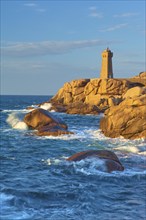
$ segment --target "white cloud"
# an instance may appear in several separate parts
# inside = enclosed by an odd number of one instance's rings
[[[38,6],[34,3],[27,3],[25,4],[24,5],[24,6],[29,7],[34,7]]]
[[[127,23],[121,23],[123,24],[119,24],[105,29],[100,30],[100,32],[107,32],[114,31],[118,29],[120,29],[127,26],[129,24]]]
[[[99,18],[103,18],[103,14],[101,12],[97,12],[97,8],[94,6],[93,6],[89,8],[90,12],[89,15],[90,17]]]
[[[31,8],[35,11],[37,12],[41,12],[42,13],[46,11],[46,9],[42,8],[38,5],[34,3],[25,3],[24,6]]]
[[[129,13],[118,14],[116,14],[112,17],[131,17],[139,15],[139,13],[132,13],[128,12]]]
[[[43,55],[41,56],[48,55],[68,53],[74,50],[78,49],[91,47],[103,45],[106,45],[113,42],[110,42],[97,39],[96,40],[92,40],[72,41],[53,41],[33,42],[19,42],[4,44],[6,45],[1,48],[2,54],[2,55],[13,56],[21,57],[22,56],[38,56]]]

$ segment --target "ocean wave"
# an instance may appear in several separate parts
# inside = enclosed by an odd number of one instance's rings
[[[42,103],[44,104],[40,105],[40,109],[41,108],[45,110],[50,110],[52,106],[52,104],[50,103]]]
[[[67,157],[63,157],[59,159],[55,158],[42,159],[42,162],[48,165],[48,166],[52,166],[54,167],[54,171],[52,172],[61,173],[59,174],[66,172],[66,174],[69,174],[74,175],[75,173],[78,174],[89,175],[93,175],[103,177],[120,177],[118,178],[131,177],[138,176],[145,177],[146,173],[146,170],[142,168],[136,167],[125,167],[125,170],[121,172],[117,171],[114,171],[110,173],[107,172],[107,168],[105,164],[105,160],[104,160],[97,158],[88,158],[78,161],[66,161]]]
[[[14,113],[14,112],[10,114],[9,115],[6,121],[12,128],[20,130],[27,130],[28,128],[28,127],[25,122],[23,122],[19,117],[21,116],[17,113]]]
[[[70,127],[70,130],[75,134],[71,134],[56,136],[47,136],[39,137],[37,138],[46,139],[50,139],[65,140],[69,141],[70,140],[75,140],[78,139],[76,140],[80,139],[78,140],[89,139],[105,139],[104,135],[102,135],[100,130],[88,129],[76,130],[78,129],[71,129]]]
[[[145,153],[145,149],[143,149],[138,146],[130,146],[126,145],[128,146],[121,146],[114,148],[117,152],[117,149],[119,151],[129,153],[138,154],[145,155],[144,151]]]
[[[16,109],[18,110],[10,109],[6,109],[2,110],[2,112],[7,113],[16,113],[21,112],[19,113],[23,112],[21,113],[26,113],[30,112],[30,110],[24,109]]]
[[[121,137],[117,138],[110,138],[105,136],[100,129],[88,129],[85,127],[79,129],[73,128],[73,130],[70,126],[69,130],[75,133],[73,134],[64,135],[58,136],[46,136],[40,137],[38,138],[47,139],[51,139],[68,140],[66,141],[78,139],[82,140],[87,139],[87,140],[90,139],[104,141],[108,146],[108,147],[113,149],[114,150],[126,152],[138,153],[146,151],[146,144],[145,140],[142,139],[134,140],[125,139]]]
[[[9,195],[4,193],[0,193],[0,196],[1,204],[5,203],[9,201],[15,197],[13,195]]]
[[[4,193],[0,193],[0,202],[1,206],[0,219],[10,220],[11,219],[19,220],[22,219],[31,219],[32,215],[28,214],[27,212],[23,210],[21,212],[19,209],[19,211],[14,208],[10,205],[11,201],[13,201],[13,203],[17,200],[16,196]]]

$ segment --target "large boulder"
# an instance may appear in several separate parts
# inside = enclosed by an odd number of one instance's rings
[[[59,118],[55,116],[46,110],[39,108],[38,108],[26,114],[24,118],[24,122],[27,124],[29,128],[39,130],[34,134],[41,136],[48,136],[53,135],[51,136],[56,136],[64,134],[72,134],[74,133],[70,132],[67,130],[68,126]]]
[[[126,92],[123,96],[123,98],[129,98],[130,96],[130,98],[138,96],[145,94],[146,94],[146,87],[141,87],[138,86],[134,87],[126,91]]]
[[[67,129],[67,125],[59,118],[56,117],[52,114],[46,110],[39,108],[37,109],[36,109],[26,114],[24,118],[24,121],[30,128],[37,129],[47,125],[54,125],[52,126],[58,125],[63,128],[66,129]]]
[[[87,150],[89,151],[85,151],[77,153],[73,155],[66,160],[71,161],[79,161],[84,159],[93,157],[96,158],[104,160],[105,162],[106,167],[108,172],[111,172],[115,170],[119,171],[123,171],[124,169],[124,168],[116,155],[116,154],[110,151],[106,150]]]
[[[117,137],[123,136],[124,138],[131,139],[146,138],[146,95],[141,95],[141,96],[130,98],[128,98],[121,102],[118,106],[114,106],[109,109],[105,112],[105,117],[103,117],[100,121],[100,128],[105,135],[106,136],[114,138]]]

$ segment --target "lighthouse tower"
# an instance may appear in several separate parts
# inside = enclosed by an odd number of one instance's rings
[[[110,48],[108,48],[102,52],[102,65],[101,69],[100,78],[106,79],[107,78],[113,78],[112,62],[113,53],[108,49]]]

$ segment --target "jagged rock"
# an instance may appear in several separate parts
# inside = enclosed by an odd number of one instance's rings
[[[109,107],[117,105],[121,102],[122,102],[123,99],[121,98],[110,97],[109,99],[108,97],[108,105]]]
[[[101,111],[97,106],[91,105],[93,106],[86,104],[85,104],[81,102],[76,102],[67,106],[67,110],[66,113],[69,114],[94,114],[96,115],[100,113]]]
[[[102,159],[105,161],[105,164],[108,172],[111,172],[115,170],[119,171],[123,171],[124,169],[124,168],[116,155],[116,154],[110,151],[106,150],[87,150],[89,151],[85,151],[77,153],[73,155],[66,160],[71,161],[78,161],[88,158],[92,157]]]
[[[59,112],[64,112],[64,114],[67,110],[67,106],[65,105],[60,104],[56,103],[58,104],[54,103],[53,104],[50,110],[52,111]]]
[[[135,84],[125,79],[102,79],[98,78],[96,79],[86,79],[74,80],[70,82],[65,83],[64,85],[58,92],[50,101],[51,102],[53,106],[61,105],[67,107],[67,113],[76,114],[95,114],[95,106],[98,108],[98,113],[100,109],[101,113],[102,112],[110,106],[119,104],[122,100],[122,94],[124,93]],[[80,105],[84,108],[78,107],[80,106],[76,103],[80,103]]]
[[[142,138],[146,138],[146,95],[143,95],[138,97],[128,98],[121,102],[118,106],[114,106],[109,109],[105,112],[105,117],[102,118],[100,122],[100,128],[105,135],[106,136],[114,138],[116,137],[123,136],[124,138],[133,139]]]
[[[74,80],[70,82],[65,83],[64,85],[50,101],[52,103],[58,103],[62,104],[67,105],[73,102],[79,101],[80,100],[84,101],[85,97],[84,92],[84,88],[86,84],[91,80],[89,79],[81,79],[77,80]]]

